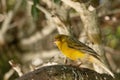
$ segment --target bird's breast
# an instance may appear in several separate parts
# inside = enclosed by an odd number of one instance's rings
[[[65,43],[61,45],[61,50],[63,54],[72,60],[83,59],[86,57],[86,56],[87,55],[79,50],[71,48],[66,44],[68,43]]]

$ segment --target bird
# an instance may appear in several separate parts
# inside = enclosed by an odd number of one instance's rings
[[[55,36],[54,41],[54,42],[60,51],[67,57],[71,60],[75,61],[79,60],[84,62],[84,60],[87,60],[85,62],[90,62],[92,64],[96,64],[102,68],[109,74],[113,77],[114,77],[114,75],[107,67],[103,62],[101,59],[100,55],[99,55],[91,48],[85,44],[81,42],[75,38],[74,37],[62,34],[59,34]]]

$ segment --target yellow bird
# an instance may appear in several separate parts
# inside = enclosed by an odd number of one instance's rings
[[[81,42],[74,38],[66,35],[58,34],[60,35],[55,36],[55,41],[54,41],[57,46],[62,53],[67,57],[72,60],[80,60],[84,62],[84,60],[87,60],[85,62],[89,62],[93,64],[94,63],[98,65],[102,68],[109,74],[114,77],[114,74],[105,66],[101,60],[99,55],[91,48]]]

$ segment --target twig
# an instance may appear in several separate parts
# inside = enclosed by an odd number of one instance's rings
[[[9,80],[9,79],[13,74],[15,71],[12,69],[10,69],[6,74],[5,72],[4,79],[5,80]]]
[[[24,75],[23,74],[23,73],[19,65],[19,64],[16,63],[12,60],[10,60],[9,63],[18,74],[20,76]]]

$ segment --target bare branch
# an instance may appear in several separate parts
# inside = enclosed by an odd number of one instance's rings
[[[34,71],[24,75],[21,77],[15,80],[112,80],[114,79],[110,76],[105,74],[100,74],[92,70],[85,68],[78,68],[74,66],[62,65],[51,65],[53,66],[48,66],[40,68]]]
[[[18,74],[20,76],[24,75],[23,74],[23,72],[22,72],[20,67],[19,64],[16,63],[12,60],[10,60],[9,63]]]
[[[4,79],[5,80],[9,80],[9,79],[13,74],[15,71],[12,69],[10,69],[6,74],[5,72]]]

